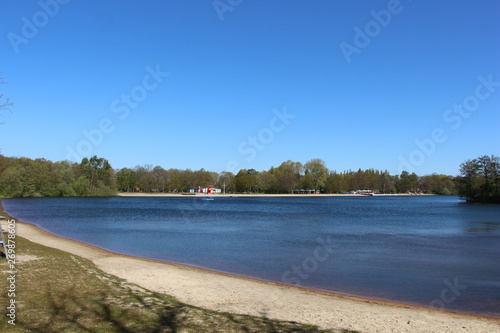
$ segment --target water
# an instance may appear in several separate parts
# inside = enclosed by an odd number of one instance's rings
[[[2,201],[6,211],[19,220],[32,223],[54,234],[84,242],[114,252],[178,263],[265,280],[351,295],[399,302],[446,310],[500,317],[500,205],[467,205],[455,197],[424,196],[420,197],[338,197],[216,198],[210,202],[194,197],[166,198],[83,198],[10,199]]]

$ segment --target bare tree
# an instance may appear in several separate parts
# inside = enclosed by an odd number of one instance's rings
[[[1,92],[0,95],[0,111],[5,111],[3,110],[10,111],[10,107],[13,106],[13,103],[11,103],[9,98],[4,98],[4,96]],[[8,82],[3,81],[3,79],[4,78],[0,77],[0,84],[5,84]],[[1,122],[0,122],[1,125],[3,123]]]

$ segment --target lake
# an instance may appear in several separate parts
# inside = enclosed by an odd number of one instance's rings
[[[187,196],[175,198],[148,198],[143,197],[10,199],[1,200],[5,211],[18,220],[31,223],[54,234],[83,242],[114,252],[177,263],[264,280],[350,295],[417,305],[446,310],[500,317],[500,205],[468,205],[454,196],[323,197],[271,197],[257,198],[215,197],[211,200]]]

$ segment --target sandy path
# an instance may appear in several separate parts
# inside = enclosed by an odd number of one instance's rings
[[[52,235],[32,225],[17,222],[17,234],[39,244],[65,251],[91,260],[102,270],[153,291],[171,295],[186,303],[214,310],[253,315],[264,315],[270,318],[318,325],[323,328],[356,330],[362,332],[444,332],[457,333],[462,332],[485,333],[500,332],[500,320],[495,320],[440,312],[406,306],[401,306],[310,291],[242,278],[171,264],[142,259],[111,253],[80,243]]]

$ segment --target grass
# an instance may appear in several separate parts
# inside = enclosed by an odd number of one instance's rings
[[[0,298],[0,332],[152,332],[345,332],[341,330],[321,330],[315,326],[271,320],[267,318],[216,312],[184,304],[167,295],[155,293],[99,270],[91,261],[65,252],[40,245],[16,236],[16,255],[19,260],[16,264],[16,326],[10,325],[6,316],[9,299],[7,292],[9,285],[8,278],[8,265],[4,256],[0,260],[0,290],[2,294]]]

